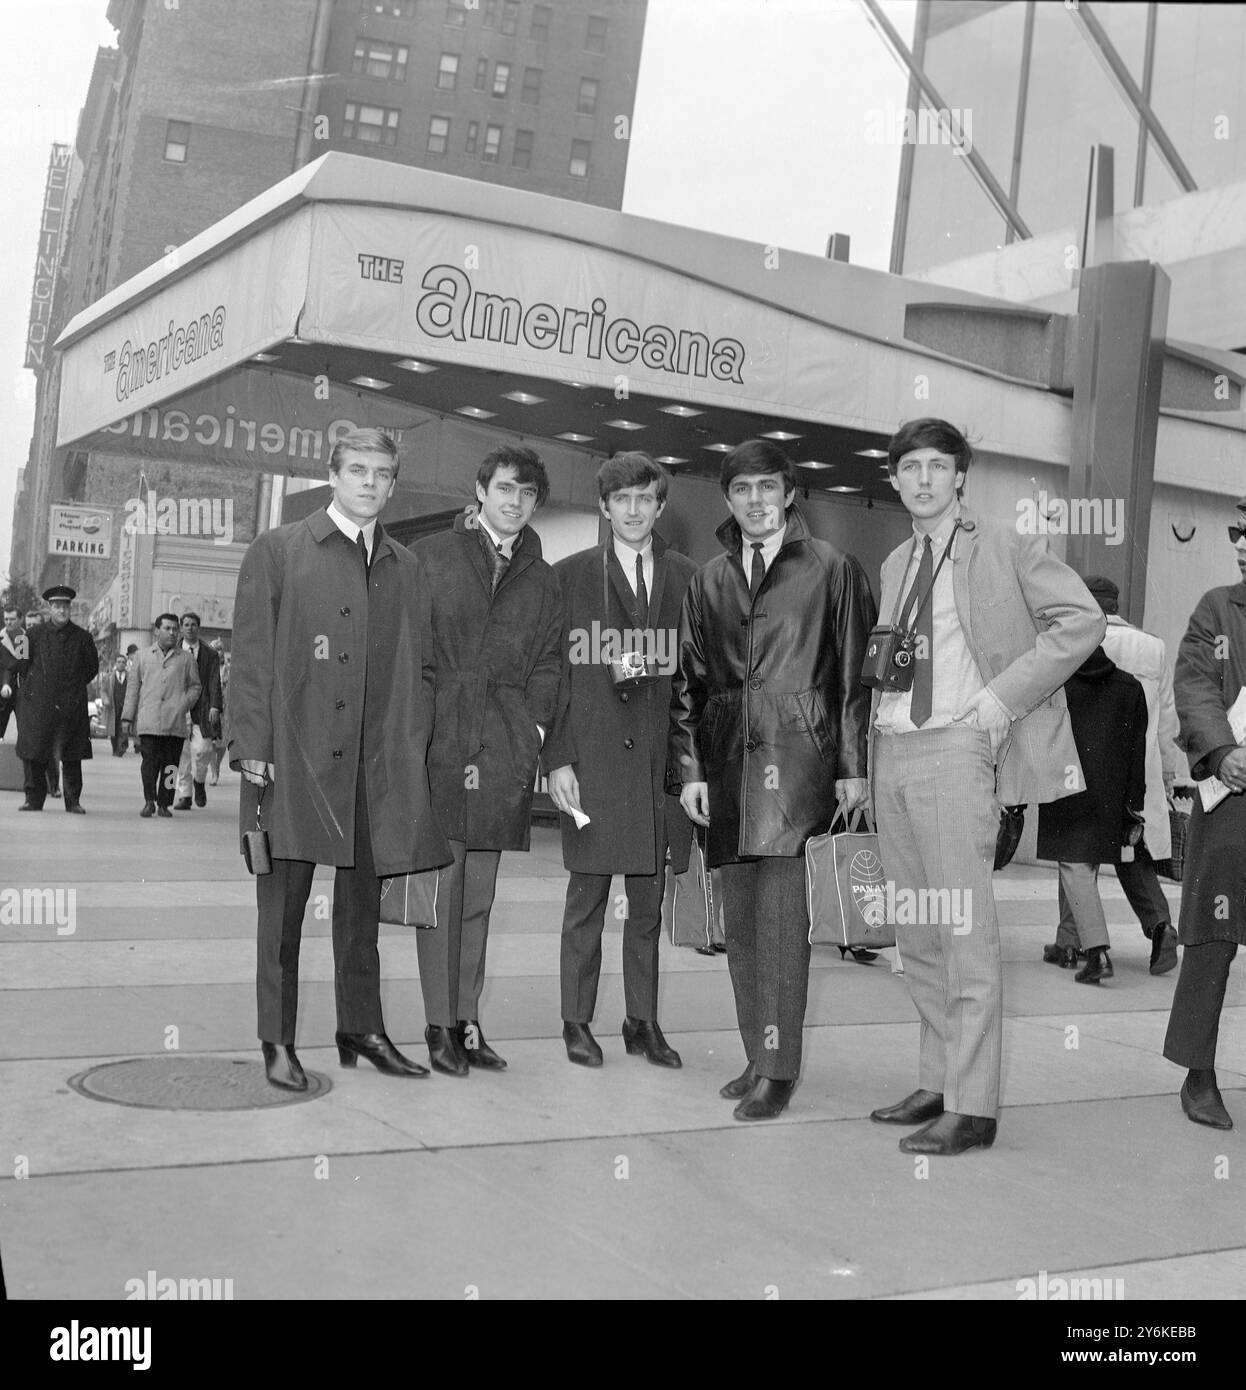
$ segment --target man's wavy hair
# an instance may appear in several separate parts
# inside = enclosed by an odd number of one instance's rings
[[[393,440],[381,430],[372,428],[361,428],[349,432],[341,437],[334,446],[329,461],[329,472],[339,473],[344,454],[349,451],[384,455],[390,460],[396,478],[399,470],[398,449]]]
[[[888,469],[892,477],[896,475],[899,460],[906,454],[922,448],[933,448],[954,458],[957,472],[966,475],[973,461],[973,450],[966,436],[955,426],[944,420],[932,417],[925,417],[903,423],[888,442]],[[958,487],[958,496],[962,489]]]

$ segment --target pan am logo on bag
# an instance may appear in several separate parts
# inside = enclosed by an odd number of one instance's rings
[[[885,896],[883,866],[877,855],[871,849],[861,849],[854,854],[849,865],[849,878],[853,902],[860,917],[869,928],[878,928],[885,924]]]

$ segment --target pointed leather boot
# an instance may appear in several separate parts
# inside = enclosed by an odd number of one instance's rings
[[[369,1061],[383,1074],[407,1078],[427,1077],[428,1069],[411,1061],[398,1051],[384,1033],[350,1034],[339,1031],[334,1034],[341,1066],[352,1069],[360,1056]]]
[[[996,1137],[997,1121],[993,1118],[946,1112],[924,1128],[900,1141],[899,1148],[906,1153],[955,1156],[975,1147],[990,1148]]]
[[[904,1125],[921,1125],[937,1118],[944,1113],[944,1099],[942,1094],[918,1089],[896,1105],[872,1111],[870,1117],[874,1122]]]
[[[740,1101],[753,1089],[757,1079],[753,1064],[750,1060],[742,1074],[719,1089],[719,1093],[722,1098]]]
[[[1222,1130],[1233,1129],[1233,1122],[1227,1111],[1218,1087],[1214,1070],[1191,1071],[1182,1087],[1180,1095],[1183,1109],[1188,1118],[1193,1122]]]
[[[268,1083],[278,1088],[302,1093],[308,1089],[307,1078],[292,1045],[286,1045],[262,1042],[262,1052]]]
[[[564,1021],[562,1034],[569,1061],[575,1064],[588,1067],[600,1067],[603,1063],[603,1055],[600,1047],[592,1035],[588,1024]]]
[[[433,1070],[445,1075],[460,1077],[467,1076],[470,1069],[467,1057],[454,1027],[439,1025],[428,1025],[424,1031]]]
[[[628,1016],[623,1023],[622,1036],[628,1055],[644,1055],[651,1064],[669,1068],[681,1068],[682,1062],[680,1056],[666,1041],[657,1022],[635,1019]]]
[[[1114,976],[1114,970],[1107,947],[1099,948],[1090,948],[1087,953],[1087,962],[1075,976],[1075,982],[1096,985]]]
[[[455,1031],[456,1036],[470,1066],[486,1069],[505,1070],[508,1063],[488,1045],[485,1040],[478,1020],[458,1021]]]
[[[752,1090],[736,1107],[733,1113],[735,1119],[745,1121],[757,1121],[777,1118],[787,1106],[796,1083],[792,1080],[782,1080],[758,1077]]]

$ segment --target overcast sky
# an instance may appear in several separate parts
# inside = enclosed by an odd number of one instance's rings
[[[899,156],[899,147],[864,143],[867,111],[902,106],[907,84],[856,0],[650,0],[634,118],[624,211],[822,255],[829,232],[849,233],[854,263],[886,269]],[[34,376],[23,365],[49,144],[72,141],[97,47],[115,45],[115,33],[104,17],[108,0],[0,0],[0,43],[10,58],[0,110],[0,182],[5,202],[0,282],[0,575],[7,575],[16,477],[28,456],[34,409]],[[907,41],[912,31],[916,0],[890,0],[884,8]]]

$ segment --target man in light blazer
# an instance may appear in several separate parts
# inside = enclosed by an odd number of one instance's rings
[[[1000,940],[991,880],[1001,806],[1048,802],[1086,788],[1061,686],[1102,640],[1106,621],[1077,573],[1048,553],[1044,540],[1020,534],[1015,525],[980,518],[960,498],[973,453],[963,433],[942,419],[908,421],[888,442],[890,480],[913,519],[914,539],[896,548],[883,564],[880,619],[914,635],[911,688],[875,691],[871,735],[871,775],[883,872],[901,900],[935,905],[934,920],[899,929],[905,978],[921,1019],[919,1089],[898,1104],[872,1112],[875,1122],[925,1126],[899,1143],[904,1152],[949,1155],[993,1144],[997,1127],[1003,1022]]]

